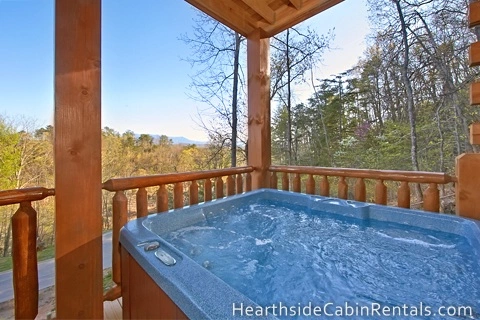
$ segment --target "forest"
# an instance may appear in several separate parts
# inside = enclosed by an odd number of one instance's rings
[[[354,67],[326,79],[318,79],[315,75],[322,66],[322,54],[331,48],[335,30],[320,33],[307,23],[288,30],[271,39],[272,164],[281,164],[401,170],[415,170],[454,173],[455,157],[465,152],[478,152],[477,148],[469,143],[469,124],[480,119],[478,111],[469,104],[469,85],[478,75],[478,69],[469,67],[468,47],[478,37],[467,28],[467,0],[370,0],[368,4],[371,28],[367,48]],[[148,134],[137,135],[130,131],[120,133],[111,128],[104,128],[102,145],[103,181],[111,178],[240,166],[246,164],[247,127],[246,112],[246,39],[204,15],[199,14],[193,31],[180,37],[196,53],[183,58],[193,65],[189,95],[200,104],[207,105],[199,116],[198,123],[208,133],[209,142],[207,146],[175,145],[165,135],[156,140]],[[54,187],[52,144],[53,126],[37,127],[32,119],[15,119],[0,115],[0,190],[36,186]],[[53,199],[47,199],[35,204],[39,216],[38,233],[40,246],[50,246],[54,240]],[[3,206],[0,210],[0,254],[8,255],[11,249],[10,218],[16,208]],[[111,228],[111,194],[105,192],[103,212],[105,230]],[[307,87],[310,94],[299,94]]]

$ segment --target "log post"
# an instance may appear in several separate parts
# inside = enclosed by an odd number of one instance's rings
[[[387,188],[383,180],[379,179],[380,180],[377,180],[375,187],[375,202],[376,204],[385,205],[387,204]]]
[[[33,319],[37,316],[38,310],[38,280],[37,257],[36,242],[37,234],[36,230],[37,226],[37,218],[35,210],[32,207],[30,202],[22,202],[19,208],[12,217],[12,253],[13,279],[15,314],[15,319]]]
[[[260,39],[260,30],[258,29],[249,36],[247,42],[248,94],[248,165],[253,166],[254,170],[252,174],[252,189],[267,188],[270,184],[268,170],[271,163],[271,138],[270,115],[270,55],[269,51],[270,45],[269,39]]]
[[[404,181],[402,181],[398,190],[397,195],[398,207],[405,208],[410,208],[410,188],[408,182]]]
[[[208,179],[205,179],[204,188],[204,202],[211,201],[212,199],[212,183],[210,178],[206,178]]]
[[[235,194],[235,181],[232,175],[228,175],[230,176],[227,176],[227,196],[231,196]]]
[[[138,218],[147,216],[148,214],[148,195],[146,189],[147,188],[139,188],[137,191],[136,195],[136,199],[137,215]]]
[[[338,187],[338,198],[344,199],[348,199],[348,186],[345,180],[345,176],[344,178],[343,176],[339,178]]]
[[[237,174],[236,181],[236,193],[239,194],[243,193],[243,179],[242,174]]]
[[[175,209],[182,208],[184,204],[183,189],[183,184],[182,182],[178,182],[174,184],[174,207]]]
[[[160,185],[157,191],[157,211],[159,212],[163,212],[168,211],[168,193],[166,188],[165,185]]]
[[[196,180],[193,180],[190,185],[189,192],[189,201],[190,205],[193,205],[198,204],[199,200],[198,199],[198,184]]]
[[[456,214],[460,216],[476,219],[480,219],[480,196],[479,192],[480,188],[480,154],[462,154],[456,158],[456,172],[457,182],[455,190],[456,192]]]
[[[355,194],[354,196],[356,201],[366,202],[366,186],[363,178],[358,178],[355,185]]]
[[[309,194],[315,194],[315,180],[312,174],[309,174],[306,184],[306,193]]]
[[[274,189],[275,190],[279,189],[278,188],[278,180],[276,172],[272,172],[271,175],[270,184],[270,188]]]
[[[439,212],[440,208],[440,202],[439,191],[436,183],[430,183],[428,188],[426,189],[424,193],[423,204],[423,208],[425,211],[438,212]]]
[[[218,177],[216,178],[215,187],[216,195],[216,199],[220,199],[224,197],[224,185],[222,177]]]
[[[61,319],[103,318],[102,218],[101,139],[101,0],[55,0],[55,109],[54,118],[55,136],[54,140],[55,160],[55,187],[56,191],[55,208],[55,262],[56,318]]]
[[[296,192],[300,193],[301,191],[301,178],[299,173],[296,173],[294,177],[293,184],[293,191]]]
[[[282,190],[285,191],[289,191],[289,174],[287,172],[283,172],[282,177]]]
[[[320,189],[319,194],[322,196],[328,197],[330,193],[330,188],[329,181],[327,176],[323,176],[320,182]]]
[[[127,223],[128,207],[128,200],[124,192],[125,191],[117,191],[114,196],[112,206],[113,215],[112,242],[112,279],[117,285],[121,285],[121,273],[120,244],[119,240],[120,234],[120,229]]]

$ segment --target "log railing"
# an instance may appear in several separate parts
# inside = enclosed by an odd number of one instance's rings
[[[387,205],[387,187],[384,182],[391,181],[401,182],[397,192],[397,206],[405,208],[410,208],[410,195],[411,193],[409,183],[429,184],[423,193],[423,209],[426,211],[439,212],[440,206],[440,199],[438,185],[440,185],[456,182],[456,178],[443,173],[422,172],[408,171],[376,170],[341,168],[312,167],[302,166],[270,166],[271,178],[271,188],[278,189],[279,178],[281,181],[282,189],[288,191],[292,183],[292,191],[301,192],[301,175],[307,175],[304,189],[307,194],[318,194],[324,196],[330,196],[330,184],[329,177],[337,177],[338,181],[337,190],[338,190],[337,197],[343,199],[348,199],[348,185],[346,179],[352,178],[356,179],[354,190],[354,200],[365,202],[367,201],[365,180],[375,180],[374,202],[377,204]],[[317,190],[315,176],[321,177],[318,183],[318,193]],[[277,173],[282,173],[281,179],[277,175]],[[289,181],[293,175],[293,182]]]
[[[15,319],[34,319],[38,313],[38,292],[39,288],[38,281],[37,254],[37,214],[32,206],[32,202],[44,199],[55,194],[54,189],[49,189],[41,187],[32,187],[23,189],[0,191],[0,206],[12,205],[19,204],[19,208],[14,214],[11,219],[12,229],[12,254],[13,278]]]
[[[183,207],[185,203],[184,190],[188,190],[188,204],[193,205],[200,201],[199,192],[200,187],[203,186],[203,194],[202,201],[209,201],[213,198],[217,199],[251,190],[251,174],[253,167],[238,167],[226,169],[155,175],[150,176],[110,179],[103,184],[103,189],[115,193],[112,204],[113,218],[112,243],[112,279],[116,285],[104,295],[104,300],[115,300],[121,296],[121,282],[119,232],[122,226],[127,223],[128,215],[128,199],[124,191],[136,189],[136,217],[143,217],[149,214],[147,187],[159,187],[156,191],[156,207],[153,212],[162,212]],[[173,204],[169,207],[169,198],[168,185],[173,185]]]

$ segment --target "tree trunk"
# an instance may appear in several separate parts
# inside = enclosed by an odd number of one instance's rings
[[[231,150],[231,166],[236,168],[237,152],[237,123],[238,95],[239,70],[239,61],[240,45],[241,39],[239,33],[235,33],[235,40],[234,63],[233,83],[232,102],[232,127]]]
[[[11,233],[12,226],[11,223],[11,219],[9,219],[9,221],[6,236],[5,234],[4,245],[3,257],[7,257],[8,255],[10,243]]]
[[[402,9],[400,4],[400,0],[394,0],[395,2],[399,17],[404,47],[404,59],[402,69],[402,76],[407,96],[407,103],[408,115],[410,124],[411,146],[411,156],[412,166],[415,171],[419,171],[418,157],[417,146],[416,123],[416,119],[414,103],[413,91],[411,82],[409,76],[409,46],[407,32],[407,28],[404,17]],[[422,198],[422,192],[419,184],[416,184],[415,189],[416,189],[417,197],[420,201]]]

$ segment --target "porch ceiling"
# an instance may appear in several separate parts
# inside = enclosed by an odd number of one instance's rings
[[[247,37],[258,28],[262,38],[271,37],[335,5],[344,0],[220,0],[185,0],[185,1],[241,34]]]

